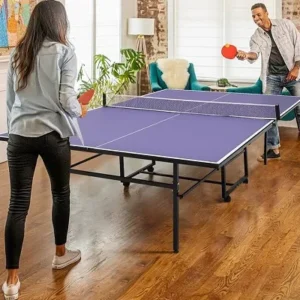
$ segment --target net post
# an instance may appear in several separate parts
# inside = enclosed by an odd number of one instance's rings
[[[275,105],[276,119],[279,120],[280,120],[280,109],[279,104],[277,104]]]
[[[103,93],[103,107],[106,106],[107,102],[106,101],[106,95],[107,94]]]

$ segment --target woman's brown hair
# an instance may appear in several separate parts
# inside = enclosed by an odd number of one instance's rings
[[[22,39],[21,38],[17,45],[12,60],[12,68],[16,71],[18,80],[18,91],[26,88],[28,82],[28,78],[35,66],[36,57],[45,39],[48,38],[49,40],[67,45],[68,41],[67,42],[68,22],[67,15],[63,4],[54,0],[44,0],[36,5],[31,15],[29,23],[25,34]]]

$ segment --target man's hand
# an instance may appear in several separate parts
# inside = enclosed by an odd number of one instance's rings
[[[238,50],[236,57],[240,60],[246,60],[248,57],[247,52],[241,51],[243,50]]]
[[[288,74],[286,78],[286,81],[292,81],[297,79],[299,71],[299,67],[295,66]]]
[[[84,105],[80,104],[81,106],[82,111],[81,118],[85,117],[85,116],[87,113],[88,109],[88,105]]]
[[[247,52],[240,50],[238,50],[238,52],[236,56],[239,60],[251,60],[253,61],[257,59],[258,57],[258,55],[254,52]]]

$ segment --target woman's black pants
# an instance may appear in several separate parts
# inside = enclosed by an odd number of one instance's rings
[[[9,207],[5,230],[6,269],[19,269],[19,263],[24,237],[25,221],[29,210],[33,178],[38,156],[42,158],[50,178],[53,202],[52,211],[52,220],[54,229],[55,245],[62,245],[66,243],[69,223],[70,209],[70,165],[71,159],[69,138],[62,139],[59,134],[54,131],[39,137],[25,137],[18,135],[9,135],[7,150],[11,189],[11,194]],[[41,197],[40,201],[46,200]]]

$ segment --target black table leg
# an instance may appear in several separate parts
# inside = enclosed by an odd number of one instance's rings
[[[266,166],[267,162],[267,132],[265,132],[264,139],[264,163]]]
[[[180,252],[179,251],[179,195],[178,197],[179,191],[179,171],[178,164],[174,162],[173,167],[173,251],[176,253]]]

